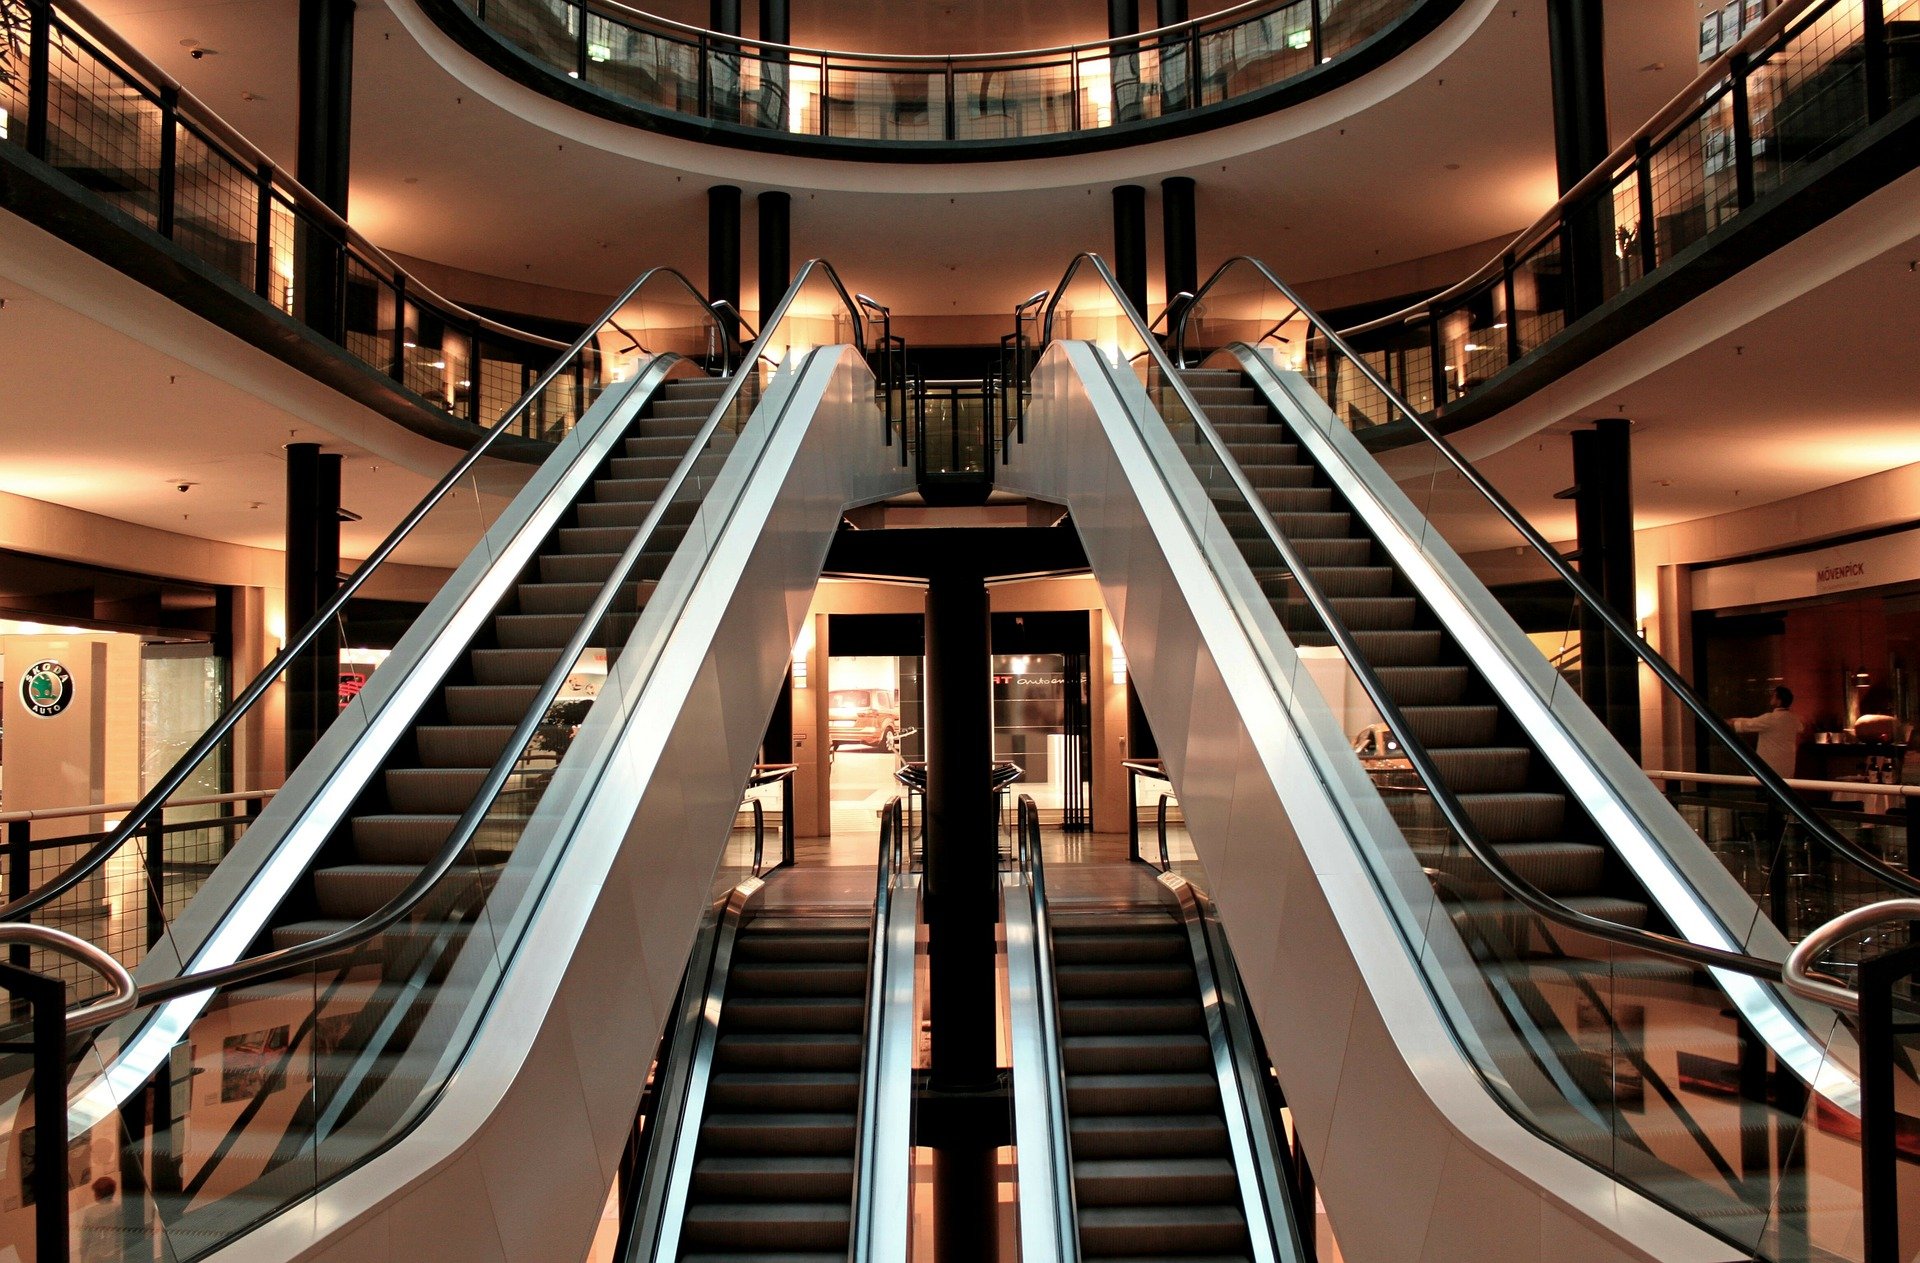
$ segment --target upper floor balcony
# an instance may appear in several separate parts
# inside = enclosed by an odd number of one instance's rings
[[[577,108],[661,133],[778,152],[884,161],[994,160],[1086,151],[1163,139],[1263,115],[1321,94],[1390,59],[1455,11],[1461,0],[1254,0],[1184,23],[1101,41],[1019,51],[944,55],[830,51],[721,34],[601,0],[421,0],[421,7],[466,48],[517,80]]]

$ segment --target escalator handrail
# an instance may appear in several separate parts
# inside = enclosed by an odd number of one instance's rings
[[[455,867],[488,816],[552,703],[558,698],[582,653],[588,648],[658,526],[728,414],[749,372],[737,373],[693,440],[580,621],[467,808],[463,811],[433,860],[384,906],[357,923],[312,940],[192,974],[185,974],[141,988],[141,1005],[216,988],[262,981],[316,962],[369,941],[410,913]],[[799,273],[754,351],[771,336],[812,269],[812,262]],[[752,355],[743,364],[758,362]]]
[[[1860,907],[1831,919],[1804,937],[1790,955],[1786,968],[1786,986],[1797,994],[1856,1016],[1860,1013],[1861,993],[1830,976],[1816,972],[1813,967],[1820,957],[1842,940],[1882,925],[1920,922],[1920,899],[1902,898],[1882,901]]]
[[[711,316],[704,297],[679,270],[669,267],[655,267],[641,274],[540,376],[493,428],[462,456],[372,552],[188,750],[161,776],[113,831],[36,890],[0,907],[0,923],[21,919],[77,886],[141,831],[148,820],[192,774],[324,630],[329,629],[361,587],[492,448],[495,443],[589,343],[644,288],[658,276],[685,288]],[[735,374],[735,391],[743,374]]]
[[[1297,1263],[1300,1256],[1299,1227],[1273,1177],[1282,1170],[1282,1159],[1274,1147],[1275,1126],[1264,1090],[1251,1093],[1242,1075],[1249,1071],[1264,1077],[1245,1016],[1250,1010],[1236,969],[1222,942],[1217,952],[1213,931],[1218,928],[1217,914],[1204,894],[1182,875],[1163,872],[1157,880],[1173,897],[1190,944],[1203,1007],[1207,1011],[1209,1051],[1220,1092],[1232,1150],[1243,1146],[1251,1169],[1240,1172],[1241,1202],[1256,1263]],[[1254,1232],[1256,1212],[1265,1221],[1265,1233]]]
[[[886,1033],[889,1004],[888,979],[891,917],[896,879],[906,872],[901,801],[896,795],[883,807],[876,871],[874,910],[868,960],[868,984],[862,1021],[864,1060],[855,1124],[855,1171],[851,1211],[849,1263],[904,1263],[904,1259],[880,1248],[874,1223],[882,1215],[893,1218],[892,1230],[883,1235],[901,1248],[908,1236],[905,1205],[888,1205],[875,1193],[884,1162],[908,1162],[908,1153],[879,1154],[879,1137],[884,1113],[881,1100],[881,1070],[889,1054]]]
[[[765,888],[764,879],[751,876],[729,890],[717,903],[709,929],[698,937],[685,980],[656,1121],[648,1122],[654,1138],[648,1144],[648,1160],[635,1196],[635,1228],[629,1241],[626,1263],[653,1263],[661,1257],[663,1245],[678,1246],[676,1230],[667,1243],[662,1241],[677,1209],[683,1219],[717,1042],[718,1026],[738,934]]]
[[[1030,905],[1034,939],[1036,1001],[1039,1010],[1040,1038],[1045,1064],[1040,1071],[1047,1101],[1049,1162],[1056,1221],[1057,1263],[1079,1263],[1077,1191],[1072,1175],[1071,1136],[1066,1111],[1066,1073],[1061,1048],[1061,1034],[1038,808],[1031,794],[1021,794],[1017,801],[1017,860]]]
[[[1636,950],[1709,968],[1721,968],[1775,982],[1782,981],[1782,964],[1734,950],[1707,946],[1649,930],[1620,925],[1572,908],[1539,890],[1486,841],[1443,778],[1344,623],[1246,478],[1158,342],[1150,336],[1102,257],[1085,252],[1074,259],[1057,289],[1055,303],[1080,267],[1090,264],[1104,281],[1153,358],[1169,389],[1177,394],[1204,440],[1211,446],[1302,593],[1328,631],[1425,786],[1450,829],[1509,895],[1545,918],[1591,936]],[[1104,356],[1094,356],[1105,372],[1113,372]]]
[[[1695,692],[1665,658],[1646,643],[1609,602],[1604,601],[1528,519],[1329,325],[1259,259],[1242,255],[1226,260],[1208,279],[1177,325],[1173,341],[1177,353],[1184,345],[1186,317],[1225,274],[1239,265],[1250,266],[1327,339],[1331,349],[1344,356],[1367,379],[1455,471],[1459,473],[1555,572],[1592,614],[1600,619],[1616,639],[1628,645],[1653,674],[1759,782],[1764,792],[1822,843],[1896,889],[1912,895],[1920,895],[1920,879],[1895,868],[1838,833],[1796,795],[1778,773],[1757,756]]]

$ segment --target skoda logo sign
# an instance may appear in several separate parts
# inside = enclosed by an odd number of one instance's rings
[[[42,717],[57,716],[67,709],[73,698],[74,686],[71,674],[62,664],[52,660],[42,660],[28,667],[22,676],[20,688],[22,701],[32,714]]]

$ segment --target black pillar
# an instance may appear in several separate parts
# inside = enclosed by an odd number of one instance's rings
[[[764,327],[775,307],[790,285],[793,272],[791,260],[791,197],[787,192],[762,192],[757,198],[758,220],[758,269],[760,326]]]
[[[1548,0],[1547,10],[1558,182],[1563,195],[1604,160],[1611,150],[1606,105],[1603,0]],[[1566,218],[1566,312],[1570,321],[1597,307],[1605,298],[1604,271],[1612,254],[1611,191],[1603,188],[1571,209]]]
[[[992,1126],[991,1111],[1004,1112],[1004,1102],[992,1098],[998,1075],[995,1041],[995,928],[998,917],[998,840],[994,798],[989,785],[992,751],[989,601],[982,574],[961,564],[945,568],[929,577],[926,635],[928,773],[924,902],[929,938],[930,1094],[945,1099],[934,1143],[935,1256],[942,1259],[993,1260],[997,1239],[995,1147],[1000,1129]]]
[[[320,452],[317,444],[299,443],[287,445],[287,495],[285,597],[285,621],[289,639],[305,627],[336,590],[339,561],[339,517],[342,456]],[[286,764],[289,771],[305,757],[338,710],[339,639],[336,622],[330,621],[287,671]]]
[[[1161,77],[1161,114],[1188,109],[1195,103],[1192,99],[1195,67],[1190,63],[1195,49],[1190,40],[1167,41],[1164,37],[1159,44]],[[1158,0],[1156,18],[1158,27],[1167,27],[1186,22],[1188,18],[1188,0]]]
[[[348,209],[354,0],[301,0],[298,19],[297,179],[343,218]]]
[[[1624,419],[1603,419],[1590,429],[1572,435],[1577,541],[1581,577],[1631,627],[1637,618],[1631,477],[1630,423]],[[1629,753],[1638,758],[1641,738],[1638,687],[1638,659],[1632,648],[1608,631],[1590,611],[1580,611],[1582,694]]]
[[[1137,44],[1116,44],[1111,61],[1111,84],[1114,122],[1137,121],[1141,115],[1141,94]],[[1108,0],[1109,37],[1117,38],[1137,33],[1140,29],[1139,0]]]
[[[724,300],[737,308],[740,301],[740,256],[742,191],[734,185],[711,186],[708,191],[708,300],[715,302]],[[732,317],[722,316],[736,342],[740,339],[740,330]]]
[[[710,12],[709,29],[723,34],[738,35],[741,29],[741,21],[739,0],[710,0]]]
[[[296,172],[298,181],[341,217],[347,217],[350,169],[353,28],[354,0],[301,0],[298,17],[298,46]],[[300,219],[295,227],[295,310],[308,325],[334,341],[344,341],[340,291],[343,265],[342,243],[334,236]]]
[[[1189,21],[1188,0],[1157,0],[1157,26],[1166,27]]]
[[[787,0],[760,0],[759,38],[765,41],[782,44],[791,44],[789,7]]]
[[[1114,234],[1114,269],[1122,291],[1143,317],[1147,319],[1147,243],[1145,187],[1137,185],[1122,185],[1113,188]]]
[[[1167,327],[1172,328],[1184,303],[1176,304],[1176,294],[1191,293],[1198,289],[1198,270],[1195,181],[1188,177],[1169,177],[1161,181],[1163,221],[1164,274],[1169,315]]]

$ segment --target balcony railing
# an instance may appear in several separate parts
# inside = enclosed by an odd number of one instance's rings
[[[1457,6],[1448,0],[1257,0],[1194,21],[1096,43],[1005,53],[929,56],[829,51],[744,39],[674,22],[605,0],[445,0],[545,73],[574,81],[646,114],[719,125],[730,133],[857,143],[888,149],[916,145],[1004,147],[1007,143],[1125,132],[1258,98],[1356,52],[1417,15],[1434,19]]]
[[[1370,364],[1418,408],[1440,415],[1558,336],[1571,323],[1672,265],[1710,234],[1773,200],[1852,139],[1920,93],[1920,4],[1912,0],[1788,0],[1754,23],[1688,87],[1491,261],[1471,276],[1418,305],[1342,331]],[[1340,415],[1358,426],[1391,420],[1377,393],[1319,340],[1293,339],[1292,354]],[[1246,312],[1229,321],[1231,304],[1214,301],[1213,330],[1200,334],[1208,313],[1194,311],[1189,343],[1215,342],[1231,322],[1244,328],[1280,315]]]
[[[258,149],[82,8],[36,0],[0,0],[0,145],[15,145],[88,191],[143,230],[171,243],[231,285],[258,297],[428,404],[479,427],[491,427],[517,402],[565,344],[498,323],[437,295],[358,234],[312,193],[281,171]],[[593,388],[583,377],[572,392],[551,390],[515,421],[516,429],[532,438],[554,438],[572,424]]]

